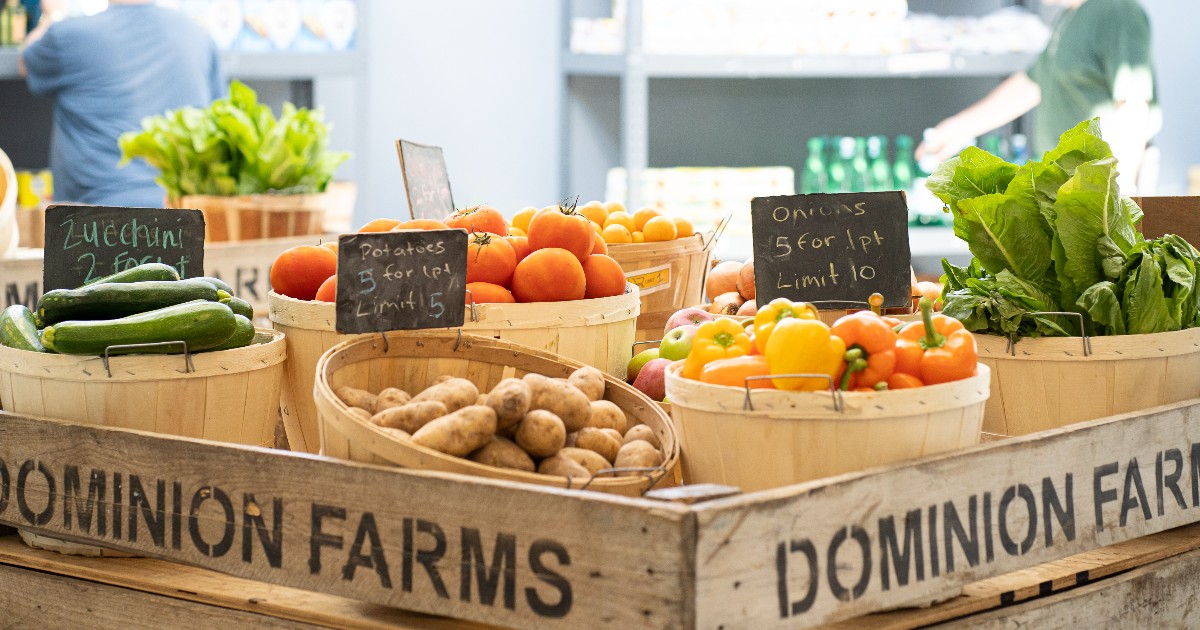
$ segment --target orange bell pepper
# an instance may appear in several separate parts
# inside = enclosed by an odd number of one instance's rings
[[[756,376],[770,376],[769,368],[765,355],[756,354],[738,357],[714,360],[703,367],[700,379],[701,382],[742,388],[748,386],[752,388],[775,389],[772,379],[758,379],[746,381],[747,377]]]
[[[916,342],[924,351],[920,363],[920,380],[929,385],[959,380],[973,376],[977,373],[977,349],[974,337],[958,320],[944,315],[932,313],[933,302],[924,296],[920,302],[923,321],[911,323],[901,331],[900,338]]]
[[[860,311],[842,317],[831,327],[831,332],[844,340],[848,349],[846,357],[847,366],[840,383],[841,389],[845,390],[861,386],[872,387],[881,382],[885,382],[895,368],[896,362],[895,350],[897,335],[883,318],[870,311]]]
[[[713,361],[720,359],[749,355],[751,342],[746,330],[735,320],[723,317],[701,324],[694,335],[692,348],[680,372],[680,376],[699,381],[704,366]]]
[[[887,389],[894,390],[923,387],[924,383],[914,376],[910,374],[900,372],[896,372],[891,375],[887,381]]]
[[[894,351],[896,359],[894,373],[904,373],[919,378],[920,374],[921,361],[924,351],[921,347],[918,342],[911,339],[900,337],[897,341]]]

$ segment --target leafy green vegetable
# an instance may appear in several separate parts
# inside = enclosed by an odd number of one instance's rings
[[[271,192],[284,193],[315,193],[324,191],[338,166],[349,157],[348,153],[328,152],[328,127],[324,122],[321,113],[285,104],[278,120],[268,106],[259,103],[254,89],[234,80],[228,98],[216,100],[206,109],[182,108],[144,119],[141,131],[124,133],[119,140],[124,164],[135,158],[140,158],[161,172],[156,181],[173,197],[188,195],[239,195]]]
[[[1117,165],[1095,119],[1081,123],[1061,136],[1059,145],[1042,158],[1017,168],[973,147],[940,166],[927,185],[954,213],[955,235],[966,241],[974,257],[966,268],[944,262],[944,313],[960,319],[969,330],[1013,336],[1080,335],[1078,319],[1037,313],[1068,311],[1082,313],[1089,335],[1147,334],[1200,326],[1200,253],[1183,239],[1172,234],[1146,241],[1134,227],[1142,214],[1140,208],[1117,188]]]

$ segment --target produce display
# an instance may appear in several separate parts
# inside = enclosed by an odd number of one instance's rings
[[[670,217],[651,207],[644,207],[634,212],[628,212],[621,202],[602,202],[593,200],[577,207],[578,212],[586,217],[591,223],[591,227],[602,239],[605,244],[620,244],[669,241],[693,236],[696,232],[691,222],[681,217]],[[514,226],[522,229],[521,223],[538,212],[535,208],[527,207],[514,217]]]
[[[517,213],[511,225],[498,210],[489,206],[477,206],[459,209],[441,221],[422,219],[402,222],[394,219],[374,219],[359,229],[360,233],[416,230],[461,229],[468,233],[467,282],[467,303],[517,303],[565,301],[609,297],[623,294],[626,289],[625,275],[620,265],[607,254],[606,244],[584,213],[587,208],[557,205],[538,209],[529,208]],[[336,295],[337,243],[294,247],[281,253],[271,268],[271,284],[276,292],[296,299],[335,302]]]
[[[90,355],[103,354],[111,345],[150,344],[183,341],[188,352],[224,350],[247,346],[254,340],[253,311],[249,304],[228,294],[229,286],[215,278],[196,278],[181,280],[173,268],[153,262],[129,269],[76,289],[47,291],[39,300],[35,312],[19,304],[0,312],[0,345],[27,351]],[[181,353],[185,349],[179,345],[113,349],[108,354],[160,353]]]
[[[633,386],[656,400],[665,400],[665,372],[674,361],[684,361],[679,376],[716,385],[810,391],[835,387],[844,391],[878,391],[919,387],[964,379],[977,374],[977,351],[974,336],[956,319],[933,312],[933,301],[926,297],[920,299],[922,321],[906,322],[865,310],[842,316],[831,326],[820,321],[817,309],[810,304],[778,298],[760,308],[752,319],[718,316],[698,308],[681,309],[667,323],[667,332],[659,347],[635,354],[627,369]],[[791,374],[825,375],[830,378],[784,378]]]
[[[973,146],[943,164],[928,178],[927,187],[946,203],[953,214],[955,235],[967,242],[974,259],[964,268],[943,262],[946,283],[944,312],[962,321],[968,330],[1018,337],[1143,334],[1180,330],[1200,325],[1198,308],[1200,255],[1193,246],[1174,234],[1146,240],[1135,227],[1143,213],[1133,200],[1121,194],[1117,185],[1117,164],[1107,143],[1100,137],[1098,118],[1081,123],[1061,136],[1059,144],[1041,159],[1018,167]],[[1084,331],[1076,318],[1034,313],[1066,311],[1084,314]]]
[[[392,386],[375,393],[343,385],[335,393],[355,417],[379,427],[399,439],[449,455],[490,466],[587,480],[601,470],[616,467],[658,467],[666,460],[659,440],[646,425],[627,426],[627,416],[616,404],[604,399],[606,388],[602,373],[592,366],[577,369],[567,379],[556,379],[533,373],[500,381],[490,392],[480,392],[471,380],[449,376],[439,377],[433,385],[414,395]]]
[[[324,192],[338,166],[348,158],[350,154],[328,151],[328,128],[320,113],[286,103],[278,120],[267,105],[259,103],[255,91],[239,81],[232,81],[227,98],[217,100],[204,109],[186,107],[143,119],[141,131],[124,133],[119,140],[124,163],[139,157],[161,172],[157,180],[172,198],[188,195],[241,195],[272,192],[299,194]]]

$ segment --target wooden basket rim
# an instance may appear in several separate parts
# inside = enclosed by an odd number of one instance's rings
[[[1103,361],[1162,358],[1200,352],[1200,327],[1175,331],[1149,334],[1090,337],[1090,353],[1084,357],[1083,337],[1055,337],[1019,338],[1015,346],[1015,355],[1008,353],[1008,337],[989,334],[975,334],[980,357],[1000,361],[1008,360],[1058,362]]]
[[[745,388],[710,384],[678,376],[683,362],[677,362],[666,369],[666,393],[674,409],[725,413],[731,417],[740,416],[797,421],[812,419],[864,420],[932,413],[984,403],[990,396],[990,369],[983,363],[977,363],[978,374],[967,379],[917,388],[879,392],[841,392],[845,413],[834,411],[832,397],[828,390],[813,392],[799,392],[764,389],[751,390],[755,410],[743,410],[746,394]]]
[[[382,337],[377,335],[361,336],[341,342],[324,353],[318,363],[313,395],[318,408],[323,433],[327,422],[335,424],[347,435],[366,432],[376,442],[360,444],[377,456],[395,462],[397,452],[411,451],[446,466],[437,471],[479,476],[534,484],[570,488],[580,486],[585,482],[551,476],[483,465],[466,459],[449,455],[406,441],[350,413],[349,408],[334,394],[330,381],[333,374],[346,365],[385,355],[408,356],[397,352],[412,348],[415,356],[417,347],[421,356],[436,357],[438,351],[430,346],[437,345],[444,347],[457,343],[460,351],[481,348],[533,357],[538,360],[561,364],[571,371],[584,367],[583,363],[502,340],[475,335],[443,332],[422,332],[418,334],[396,332],[387,334],[388,350],[383,352]],[[638,404],[632,408],[622,406],[623,410],[643,421],[647,417],[655,417],[665,430],[667,437],[662,446],[666,454],[663,476],[668,476],[679,463],[680,443],[673,424],[664,410],[640,391],[604,372],[607,400],[615,389],[621,398],[633,399]],[[645,490],[650,482],[643,476],[625,477],[596,477],[588,486],[600,491]]]
[[[249,346],[228,350],[191,354],[194,371],[189,373],[184,370],[185,362],[183,355],[127,355],[110,357],[111,377],[106,372],[101,357],[33,352],[0,346],[0,371],[41,379],[76,382],[112,383],[117,382],[142,382],[222,376],[271,367],[282,363],[286,357],[285,334],[279,331],[256,327],[255,341]]]
[[[480,322],[471,321],[469,306],[462,329],[466,331],[511,328],[525,329],[540,328],[570,328],[635,319],[640,313],[640,297],[636,286],[628,283],[626,293],[617,296],[562,302],[546,302],[515,304],[480,304],[476,306]],[[336,305],[332,303],[300,300],[279,294],[273,291],[268,291],[268,314],[271,321],[288,327],[336,332]]]
[[[608,245],[608,254],[619,262],[658,257],[671,257],[681,255],[690,255],[705,252],[704,245],[714,232],[697,233],[690,237],[659,242],[627,243],[616,243]]]

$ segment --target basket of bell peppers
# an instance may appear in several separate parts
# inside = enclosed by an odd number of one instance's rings
[[[927,298],[920,299],[921,321],[905,322],[870,311],[862,311],[843,316],[830,326],[820,321],[817,310],[811,304],[778,298],[762,306],[752,321],[743,325],[727,317],[699,325],[692,349],[679,372],[681,377],[715,385],[800,391],[832,390],[870,392],[915,388],[966,379],[977,374],[977,352],[974,338],[957,319],[933,313],[933,303]]]

